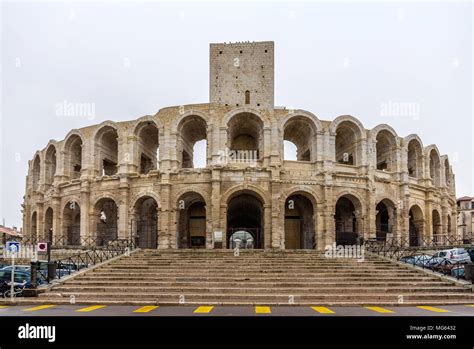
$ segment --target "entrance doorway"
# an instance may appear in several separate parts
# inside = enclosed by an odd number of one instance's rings
[[[235,248],[236,243],[240,241],[240,248],[249,248],[260,249],[264,247],[263,234],[263,203],[255,196],[248,193],[243,193],[235,196],[228,202],[227,221],[227,244],[228,248]]]

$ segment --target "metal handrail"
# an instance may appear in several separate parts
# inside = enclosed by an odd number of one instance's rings
[[[63,258],[53,262],[55,264],[54,268],[55,272],[54,276],[49,274],[49,264],[45,261],[40,261],[36,262],[37,276],[47,283],[54,279],[60,279],[66,276],[68,276],[81,270],[106,261],[129,251],[130,252],[136,248],[135,240],[132,240],[115,239],[104,246],[95,246],[91,249],[74,255]],[[41,267],[46,265],[47,273],[43,273]],[[31,272],[33,273],[34,269],[32,267]]]

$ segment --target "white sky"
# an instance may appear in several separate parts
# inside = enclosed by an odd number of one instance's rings
[[[471,2],[410,4],[405,1],[382,4],[368,3],[251,3],[247,2],[238,4],[129,2],[114,3],[108,2],[65,3],[37,2],[3,3],[1,21],[1,77],[2,87],[0,171],[0,216],[9,225],[21,226],[21,206],[28,163],[36,150],[45,147],[49,139],[62,140],[69,130],[111,119],[117,121],[134,119],[146,114],[153,114],[164,106],[208,102],[209,42],[275,40],[275,104],[311,111],[321,119],[331,120],[342,114],[353,114],[369,129],[382,122],[390,124],[401,137],[417,132],[425,146],[435,142],[442,154],[448,154],[456,176],[457,196],[474,195],[473,178],[472,38],[472,6]],[[56,116],[56,104],[64,102],[94,103],[96,118]],[[410,115],[385,115],[383,107],[407,104],[420,112]]]

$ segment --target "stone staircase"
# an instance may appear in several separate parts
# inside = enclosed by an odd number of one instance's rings
[[[25,299],[23,301],[59,304],[70,302],[70,297],[74,295],[76,304],[134,304],[138,305],[157,304],[163,305],[182,304],[201,304],[246,305],[250,304],[281,305],[416,305],[466,304],[474,303],[474,293],[469,289],[420,271],[401,266],[373,255],[365,256],[363,263],[353,259],[326,258],[320,251],[285,251],[281,252],[241,251],[237,258],[230,250],[182,250],[176,251],[140,250],[71,279],[34,298]]]

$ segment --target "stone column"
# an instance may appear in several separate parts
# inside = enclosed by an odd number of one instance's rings
[[[53,237],[52,235],[53,242],[59,241],[60,244],[64,244],[68,241],[65,238],[66,234],[62,231],[61,223],[63,218],[62,216],[61,203],[61,197],[58,192],[55,192],[52,198],[53,218],[52,228],[53,230]]]
[[[211,213],[210,218],[211,216],[210,236],[208,240],[207,248],[213,248],[212,235],[214,231],[223,231],[220,222],[220,207],[221,201],[220,203],[221,193],[221,178],[220,174],[221,174],[219,169],[213,169],[211,173],[211,193],[210,197]],[[223,240],[224,238],[224,231],[223,233]]]
[[[118,239],[130,239],[130,223],[128,218],[129,216],[129,185],[127,177],[120,177],[119,191],[120,195],[119,204],[118,211],[119,209],[118,230]]]
[[[91,209],[90,196],[90,186],[88,181],[82,181],[81,186],[80,212],[80,232],[81,242],[88,238],[92,237],[95,231],[91,229],[93,225],[93,220],[90,214]]]
[[[44,206],[43,202],[38,202],[37,205],[38,209],[37,210],[37,232],[38,240],[40,241],[44,241],[46,237],[45,238],[44,229]]]
[[[271,223],[272,213],[272,206],[271,204],[268,204],[264,205],[264,248],[269,250],[272,246],[272,233],[271,229],[272,225]]]
[[[174,219],[170,222],[170,215],[172,211],[171,202],[170,204],[171,187],[167,178],[167,176],[163,176],[163,181],[161,187],[161,205],[159,225],[160,229],[158,237],[159,237],[159,244],[158,248],[161,249],[176,248],[176,226],[174,223]],[[175,230],[172,234],[170,230],[171,229]]]

